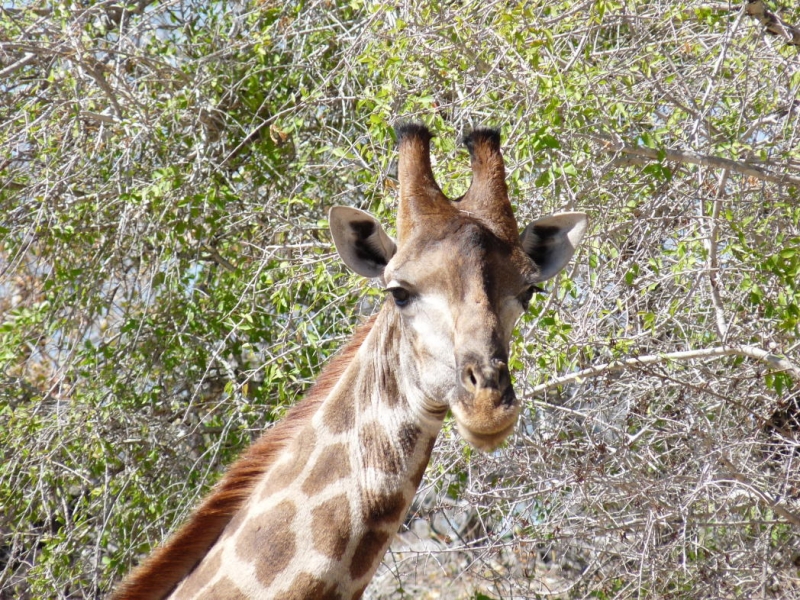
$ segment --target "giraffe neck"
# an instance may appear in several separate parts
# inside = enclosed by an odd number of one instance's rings
[[[195,569],[172,594],[175,599],[203,597],[314,598],[359,598],[402,522],[421,479],[446,411],[423,410],[408,353],[403,353],[404,341],[392,310],[383,309],[368,335],[319,407],[301,427],[272,467],[265,473],[218,540]]]

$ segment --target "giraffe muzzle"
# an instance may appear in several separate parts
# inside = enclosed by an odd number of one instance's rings
[[[510,377],[506,363],[499,358],[494,358],[484,364],[477,360],[467,360],[462,364],[461,371],[461,385],[469,392],[474,394],[483,389],[495,389],[499,390],[510,385]]]
[[[459,431],[466,440],[481,450],[491,450],[498,446],[514,429],[520,409],[519,403],[511,383],[510,374],[505,360],[498,358],[483,360],[469,355],[461,361],[458,368],[461,393],[451,406]]]

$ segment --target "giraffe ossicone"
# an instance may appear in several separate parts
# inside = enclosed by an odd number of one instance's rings
[[[578,212],[555,214],[527,225],[521,236],[508,197],[498,131],[479,128],[465,137],[474,176],[466,195],[453,201],[444,196],[431,171],[429,129],[416,123],[398,126],[400,189],[395,242],[372,215],[354,208],[334,206],[328,215],[334,243],[344,263],[361,276],[382,279],[388,295],[379,312],[358,330],[349,344],[331,361],[307,395],[283,420],[265,432],[231,467],[186,523],[122,582],[113,597],[119,600],[174,598],[350,600],[361,596],[403,520],[423,474],[445,415],[450,410],[463,437],[480,450],[495,449],[514,430],[520,409],[508,368],[509,345],[515,323],[528,304],[537,285],[565,268],[587,228],[587,216]]]

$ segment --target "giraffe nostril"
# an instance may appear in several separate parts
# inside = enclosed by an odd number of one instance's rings
[[[503,392],[510,383],[510,379],[508,375],[508,370],[505,362],[498,359],[491,359],[483,361],[472,359],[463,362],[460,371],[460,381],[463,388],[469,393],[474,394],[481,390],[496,390]]]
[[[479,376],[474,365],[470,363],[464,366],[461,373],[461,382],[464,388],[471,393],[474,393],[479,386]]]

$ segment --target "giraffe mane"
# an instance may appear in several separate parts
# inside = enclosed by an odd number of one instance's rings
[[[358,329],[350,341],[325,368],[303,400],[289,411],[285,418],[263,433],[234,463],[183,525],[160,547],[156,550],[127,577],[112,596],[112,600],[160,600],[172,592],[179,582],[194,569],[219,537],[229,522],[249,497],[257,483],[273,464],[282,451],[315,413],[350,363],[374,324],[374,316]]]

